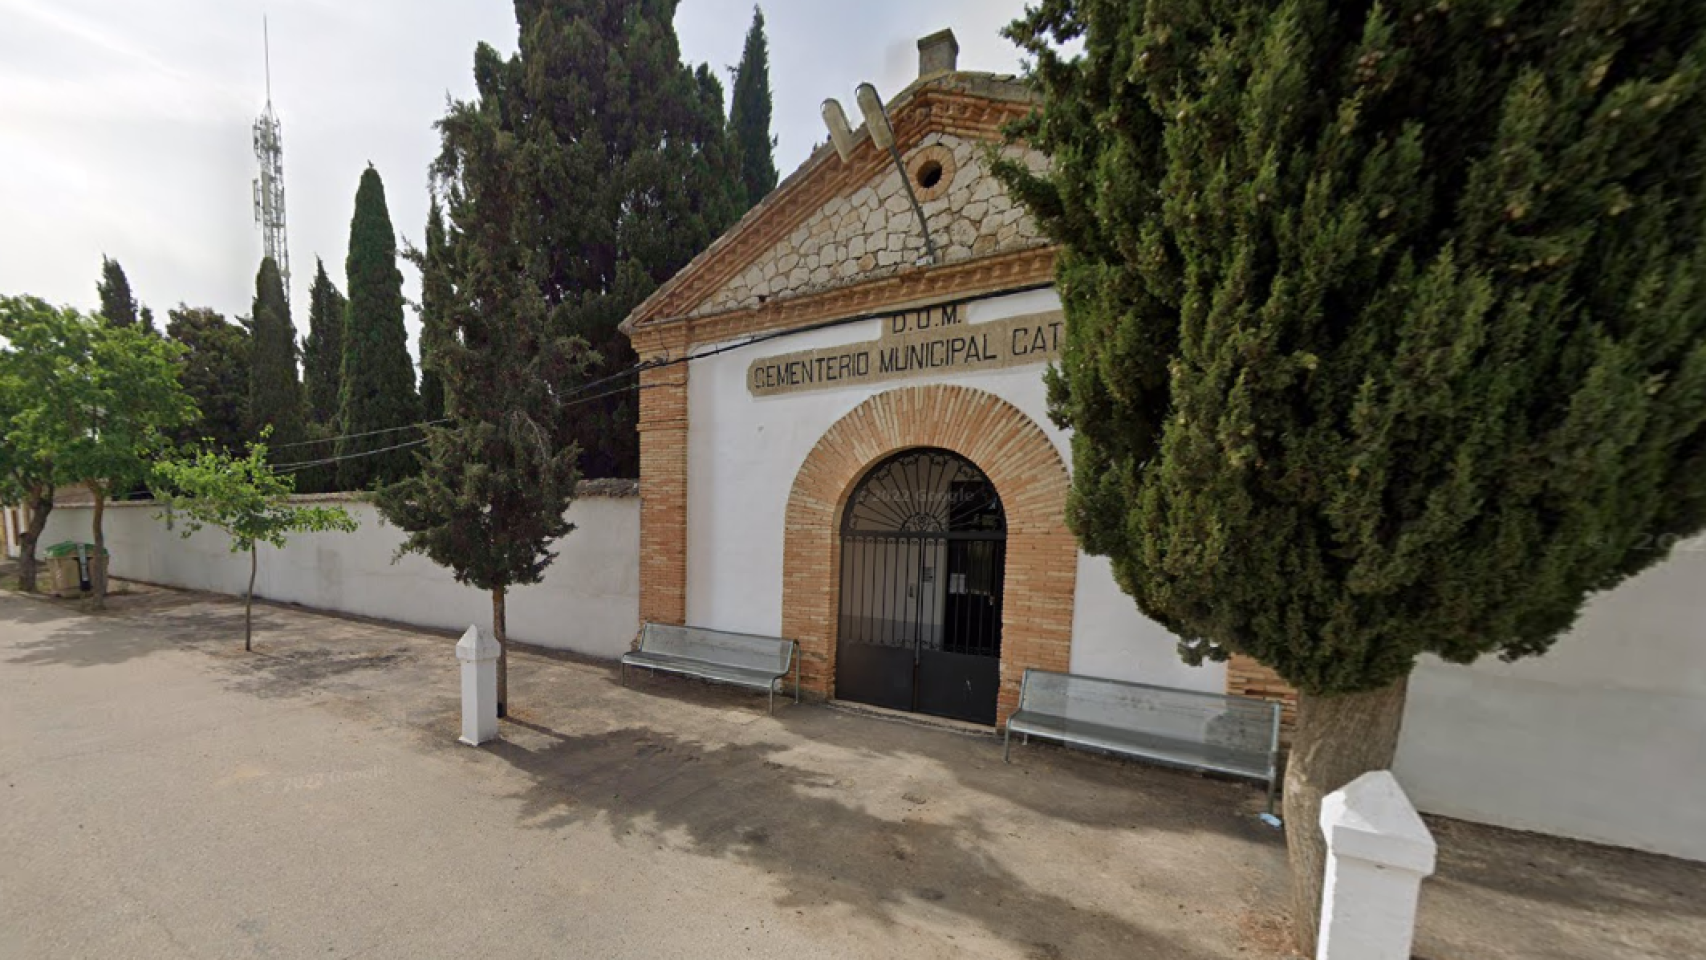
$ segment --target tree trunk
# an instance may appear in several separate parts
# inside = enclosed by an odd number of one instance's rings
[[[505,588],[499,587],[492,590],[493,618],[493,636],[499,647],[499,654],[496,671],[497,685],[497,717],[502,718],[507,717],[507,649],[505,613]]]
[[[1283,805],[1292,891],[1292,914],[1298,946],[1304,956],[1315,957],[1326,855],[1325,841],[1318,822],[1322,798],[1367,772],[1390,768],[1396,751],[1406,697],[1407,679],[1375,691],[1337,696],[1299,695],[1298,716],[1285,776]]]
[[[254,543],[250,546],[251,566],[247,590],[245,598],[245,652],[252,652],[252,604],[257,565],[257,547]]]
[[[36,555],[40,539],[54,505],[54,489],[50,484],[34,490],[27,505],[29,520],[24,530],[20,532],[20,562],[19,575],[20,589],[31,594],[38,589],[39,562]]]
[[[106,495],[104,485],[90,482],[87,486],[94,498],[93,519],[93,530],[94,556],[90,561],[93,606],[97,609],[103,609],[107,591],[106,564],[103,560],[105,554],[103,520]]]

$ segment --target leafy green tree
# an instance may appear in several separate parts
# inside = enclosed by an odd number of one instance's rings
[[[356,196],[346,267],[349,298],[343,344],[339,424],[340,437],[336,449],[338,480],[343,489],[360,490],[395,481],[415,471],[415,454],[407,449],[389,449],[419,438],[413,432],[396,429],[419,421],[419,405],[403,316],[402,275],[397,266],[397,246],[380,175],[371,165],[362,174]]]
[[[583,342],[563,336],[551,321],[549,304],[526,267],[537,251],[525,242],[535,217],[534,199],[517,173],[529,146],[504,134],[505,115],[490,86],[497,73],[482,69],[479,101],[454,104],[439,125],[443,146],[434,171],[443,184],[449,218],[446,298],[437,316],[442,327],[430,355],[444,385],[448,425],[427,428],[427,451],[420,473],[381,490],[376,501],[383,516],[408,534],[402,549],[423,554],[451,570],[457,580],[491,593],[494,637],[506,646],[505,594],[513,585],[537,583],[556,555],[551,547],[573,529],[564,517],[577,485],[577,450],[567,414],[573,403],[557,385],[579,381],[588,360]],[[499,659],[499,714],[507,714],[507,654]],[[481,47],[482,66],[494,66],[495,54]]]
[[[231,553],[248,553],[250,570],[245,597],[245,651],[252,651],[252,603],[258,563],[257,546],[263,543],[283,549],[294,532],[354,531],[358,523],[341,507],[294,504],[288,499],[293,491],[293,478],[276,474],[269,463],[264,442],[250,444],[246,456],[237,456],[225,450],[208,450],[158,463],[155,469],[156,485],[165,490],[161,497],[169,506],[173,518],[182,520],[181,536],[187,538],[206,525],[222,530],[231,538]]]
[[[707,67],[683,66],[673,26],[674,0],[516,0],[520,52],[508,61],[483,44],[475,53],[476,84],[504,134],[522,142],[512,170],[534,215],[519,227],[517,241],[534,252],[524,265],[550,306],[552,323],[561,335],[585,339],[599,358],[584,378],[604,378],[632,367],[636,357],[617,324],[643,299],[719,236],[746,208],[745,192],[723,109],[723,87]],[[635,476],[638,464],[637,405],[632,394],[618,393],[568,410],[572,434],[583,451],[582,469],[590,476]]]
[[[778,175],[772,157],[776,141],[770,132],[772,116],[772,99],[769,81],[767,44],[762,11],[755,5],[751,25],[745,40],[742,58],[735,74],[730,113],[730,125],[735,146],[738,151],[747,207],[756,206],[777,185]]]
[[[425,250],[411,251],[409,255],[421,272],[422,286],[420,313],[422,328],[420,339],[420,392],[421,414],[426,421],[445,417],[444,383],[437,371],[435,354],[443,337],[443,315],[454,295],[452,285],[450,255],[440,203],[435,195],[431,201],[425,236]]]
[[[1316,812],[1322,795],[1393,759],[1409,672],[1423,653],[1458,662],[1540,655],[1574,622],[1586,599],[1662,559],[1666,545],[1706,525],[1706,6],[1687,0],[1515,4],[1494,0],[1346,5],[1317,0],[1205,3],[1046,0],[1009,30],[1032,58],[1042,108],[1014,131],[1052,157],[1053,172],[1036,178],[1009,163],[1002,174],[1062,247],[1058,277],[1068,325],[1062,364],[1049,383],[1056,419],[1075,431],[1069,520],[1087,550],[1111,557],[1118,581],[1143,610],[1175,632],[1190,663],[1243,652],[1274,669],[1302,694],[1284,795],[1298,933],[1313,943],[1323,857]]]
[[[9,345],[0,349],[0,503],[25,505],[29,520],[19,534],[19,585],[26,593],[37,590],[38,569],[37,547],[53,507],[57,476],[51,459],[28,445],[24,436],[14,434],[40,400],[29,392],[29,382],[24,367],[31,364],[31,359]],[[0,297],[0,332],[30,322],[28,314],[51,311],[52,307],[32,298]]]
[[[102,276],[97,285],[97,292],[101,303],[100,314],[110,325],[123,327],[136,326],[140,321],[139,308],[126,274],[119,262],[102,255]]]
[[[343,354],[343,333],[347,315],[347,300],[326,274],[323,262],[316,257],[316,272],[310,291],[309,333],[303,344],[304,379],[310,422],[330,426],[336,423],[339,415]]]
[[[222,450],[241,450],[249,432],[250,331],[209,308],[194,308],[182,305],[168,313],[167,337],[183,348],[179,381],[201,414],[198,420],[180,429],[174,439],[185,446],[205,437]]]
[[[53,308],[40,301],[12,299],[0,311],[0,332],[20,360],[4,365],[27,404],[13,415],[7,441],[18,446],[18,455],[53,464],[57,479],[84,485],[94,497],[92,533],[97,556],[104,553],[104,506],[114,491],[124,492],[147,476],[151,460],[167,448],[171,431],[196,417],[196,409],[178,382],[181,346],[133,327],[114,326],[69,308]],[[104,565],[97,564],[93,581],[95,606],[104,604],[107,577]]]
[[[256,279],[256,292],[252,307],[249,382],[249,437],[269,431],[277,446],[300,444],[306,437],[304,422],[304,396],[297,369],[297,342],[280,274],[275,261],[269,257],[262,260]]]

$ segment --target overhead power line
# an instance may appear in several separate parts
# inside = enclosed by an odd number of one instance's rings
[[[451,418],[442,418],[437,420],[427,421],[360,433],[280,444],[269,444],[268,449],[275,450],[332,443],[341,440],[356,439],[436,425],[449,422]]]
[[[276,472],[293,472],[314,467],[327,465],[347,460],[380,454],[421,445],[428,442],[423,438],[391,446],[372,450],[313,460],[273,465]]]
[[[880,319],[911,311],[886,310],[836,318],[801,327],[756,334],[745,339],[677,357],[662,357],[636,363],[625,369],[579,385],[564,398],[576,398],[595,387],[653,370],[684,364],[771,341],[874,319]],[[448,423],[455,418],[446,417],[367,432],[285,444],[269,445],[269,449],[283,449],[332,443],[341,440],[357,439]],[[952,302],[959,305],[1053,287],[1052,283],[1044,282],[988,292]],[[564,403],[568,407],[604,399],[634,390],[647,389],[647,385],[633,385]],[[425,443],[423,439],[403,445],[315,461],[318,465]]]

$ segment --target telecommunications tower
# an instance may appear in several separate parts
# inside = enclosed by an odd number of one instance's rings
[[[259,166],[259,176],[254,182],[254,215],[263,235],[263,255],[273,258],[280,272],[287,304],[291,292],[282,160],[282,139],[280,123],[272,105],[270,83],[270,39],[265,18],[263,20],[263,38],[266,62],[267,103],[264,112],[255,122],[253,129],[253,146]]]

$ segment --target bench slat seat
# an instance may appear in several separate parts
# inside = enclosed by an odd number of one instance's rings
[[[1013,732],[1130,755],[1140,755],[1147,760],[1262,780],[1268,776],[1268,756],[1264,753],[1252,753],[1217,747],[1085,721],[1079,721],[1031,713],[1019,712],[1008,720]]]
[[[639,648],[621,657],[623,683],[626,684],[626,667],[634,666],[767,691],[773,712],[775,684],[793,668],[795,702],[799,701],[799,677],[795,643],[783,639],[648,622],[643,627]]]
[[[738,667],[685,657],[647,654],[642,652],[628,654],[624,659],[628,664],[661,671],[694,675],[729,683],[763,689],[769,688],[777,678],[776,674],[760,669]]]
[[[1279,704],[1254,699],[1029,669],[1025,671],[1017,710],[1007,721],[1004,759],[1010,759],[1011,735],[1033,736],[1165,764],[1266,781],[1270,813],[1278,766]]]

